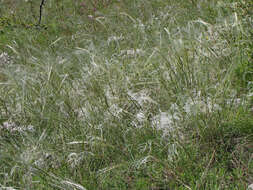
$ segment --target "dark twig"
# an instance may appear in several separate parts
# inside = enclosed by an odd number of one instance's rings
[[[39,26],[41,22],[42,17],[42,13],[43,5],[44,5],[46,0],[41,0],[40,8],[40,12],[38,24],[37,25]]]

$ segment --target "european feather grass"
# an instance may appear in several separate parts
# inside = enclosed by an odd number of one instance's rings
[[[77,5],[68,0],[56,3],[49,0],[45,7],[45,17],[42,21],[48,25],[48,30],[27,30],[21,26],[4,29],[4,46],[0,44],[2,49],[0,59],[9,64],[0,64],[0,147],[0,180],[1,188],[26,189],[203,189],[245,189],[252,181],[252,152],[250,148],[252,144],[252,78],[246,74],[252,72],[250,52],[251,44],[250,22],[253,17],[246,13],[252,9],[243,0],[236,3],[205,1],[192,3],[183,1],[115,2],[106,7],[94,12],[89,8],[86,16]],[[21,18],[28,18],[30,13],[26,4],[20,1],[17,5],[24,8],[24,12],[16,12]],[[8,11],[1,10],[0,14],[8,15]],[[15,6],[9,1],[4,6]]]

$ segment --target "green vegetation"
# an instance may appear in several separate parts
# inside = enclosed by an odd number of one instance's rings
[[[253,2],[244,0],[188,0],[131,0],[127,1],[119,0],[88,1],[82,0],[47,0],[43,9],[41,25],[37,27],[40,1],[34,0],[0,0],[0,189],[53,190],[57,189],[76,190],[126,190],[211,189],[246,189],[253,181],[253,46],[252,40]]]

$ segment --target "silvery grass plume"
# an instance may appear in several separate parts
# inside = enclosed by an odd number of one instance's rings
[[[0,66],[2,65],[6,65],[14,63],[13,62],[11,58],[8,54],[9,53],[4,52],[0,54]]]
[[[93,156],[95,155],[91,152],[85,151],[86,152],[77,153],[73,152],[69,154],[67,158],[67,162],[68,162],[71,169],[75,169],[78,168],[84,159],[85,157],[89,156]],[[81,144],[85,143],[81,141],[76,141],[74,142],[68,143],[69,145],[72,144],[72,145],[77,144]],[[88,145],[88,142],[87,143]]]
[[[253,190],[253,184],[251,184],[248,186],[248,190]]]
[[[77,183],[72,181],[73,180],[68,179],[64,178],[66,179],[57,176],[52,173],[48,172],[46,173],[49,178],[50,176],[50,182],[51,186],[57,188],[55,189],[70,190],[87,190],[86,188],[81,185]]]
[[[11,121],[6,121],[1,124],[0,125],[0,129],[5,129],[11,132],[23,132],[27,131],[29,132],[33,132],[35,131],[34,126],[30,125],[25,126],[19,125],[18,126],[15,122]]]
[[[0,190],[18,190],[12,187],[6,187],[0,184]]]
[[[65,185],[67,189],[84,190],[88,190],[81,185],[67,180],[63,180],[62,179],[61,184]]]
[[[119,56],[122,56],[123,58],[132,57],[143,56],[145,55],[145,51],[141,49],[137,49],[139,48],[135,49],[131,49],[121,50]]]
[[[183,108],[184,108],[184,111],[189,115],[195,115],[199,113],[209,113],[215,111],[221,110],[221,107],[216,103],[215,102],[211,97],[206,97],[202,95],[201,91],[197,91],[199,92],[195,93],[193,97],[189,97],[186,101],[186,102]]]

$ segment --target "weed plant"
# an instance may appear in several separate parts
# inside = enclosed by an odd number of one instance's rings
[[[43,9],[41,27],[35,27],[39,14],[39,1],[31,0],[0,0],[0,189],[46,189],[87,190],[96,189],[105,190],[132,189],[136,190],[199,189],[246,189],[253,181],[253,151],[253,89],[252,2],[243,0],[227,1],[223,0],[217,1],[152,0],[146,1],[99,1],[47,0]]]

